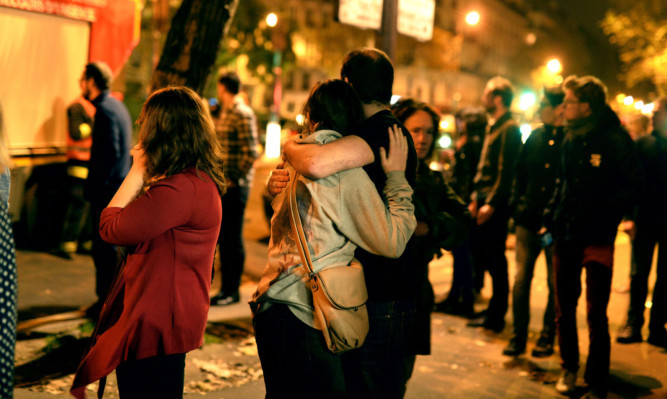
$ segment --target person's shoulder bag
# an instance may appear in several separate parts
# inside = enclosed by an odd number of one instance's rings
[[[354,258],[350,265],[333,266],[317,272],[314,271],[307,242],[303,230],[296,199],[296,190],[299,174],[296,173],[289,188],[290,225],[293,231],[303,266],[306,270],[309,278],[307,284],[312,294],[314,310],[315,327],[322,331],[329,350],[334,353],[340,353],[361,347],[365,340],[369,327],[368,315],[366,304],[368,297],[363,270],[360,263]]]

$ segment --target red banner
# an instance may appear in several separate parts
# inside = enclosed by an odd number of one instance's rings
[[[89,58],[90,62],[99,61],[106,62],[115,74],[120,70],[139,40],[141,7],[140,0],[0,0],[0,6],[54,15],[91,22],[91,32]]]

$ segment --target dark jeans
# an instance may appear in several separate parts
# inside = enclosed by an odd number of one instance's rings
[[[525,344],[527,340],[530,315],[530,295],[536,260],[542,250],[541,241],[538,235],[517,224],[515,229],[516,241],[515,247],[516,259],[516,271],[512,293],[512,307],[514,324],[513,331],[515,338],[521,343]],[[553,254],[553,245],[544,248],[547,269],[548,299],[543,319],[543,326],[541,334],[552,341],[555,335],[555,299],[554,280],[552,264]]]
[[[471,251],[476,274],[483,273],[486,269],[491,276],[493,293],[487,309],[486,320],[488,324],[497,324],[504,323],[504,318],[508,308],[509,291],[508,264],[505,254],[509,214],[506,208],[498,208],[493,214],[489,220],[483,224],[474,226],[471,235]]]
[[[66,209],[60,243],[74,243],[83,242],[90,239],[90,204],[84,199],[84,189],[85,179],[81,179],[73,176],[69,176],[69,201]]]
[[[349,397],[362,399],[373,398],[381,398],[386,399],[403,398],[408,378],[408,368],[405,363],[408,358],[411,335],[415,322],[415,302],[410,300],[386,302],[373,302],[367,304],[369,315],[369,333],[363,346],[358,350],[344,354],[344,365]]]
[[[116,369],[116,374],[120,398],[125,399],[161,398],[168,399],[183,398],[185,360],[186,354],[173,354],[171,355],[161,355],[139,360],[121,362]]]
[[[460,246],[452,249],[453,263],[453,272],[451,288],[448,295],[448,299],[456,300],[460,299],[463,304],[471,304],[474,302],[473,285],[473,266],[469,240]]]
[[[105,300],[113,280],[118,261],[116,247],[102,240],[99,233],[100,217],[102,212],[106,207],[113,196],[112,192],[110,196],[102,197],[91,200],[91,218],[93,231],[92,242],[92,256],[96,271],[96,293],[98,297],[98,302],[102,304]]]
[[[343,356],[334,354],[328,350],[322,332],[307,325],[294,316],[287,306],[282,304],[274,304],[267,310],[256,315],[253,319],[257,348],[263,371],[267,399],[298,398],[324,398],[339,399],[348,397],[346,390],[346,383],[343,372]]]
[[[222,281],[221,292],[226,295],[232,295],[238,293],[245,262],[245,254],[242,234],[245,209],[248,197],[249,191],[248,187],[235,186],[228,188],[227,192],[222,196],[222,218],[220,234],[218,239],[221,263],[221,273]]]
[[[586,285],[587,317],[589,333],[589,352],[586,364],[585,379],[588,384],[602,386],[606,386],[610,362],[610,337],[608,325],[607,310],[610,295],[613,265],[614,245],[601,245],[593,246],[555,241],[554,264],[556,296],[556,321],[562,368],[576,373],[579,367],[579,352],[576,319],[577,302],[581,293],[581,269],[586,268]]]
[[[667,321],[667,256],[662,249],[667,247],[667,231],[665,225],[658,228],[644,228],[640,225],[637,229],[637,233],[632,245],[632,259],[630,293],[630,305],[628,313],[628,325],[640,330],[644,323],[645,302],[648,292],[648,280],[652,263],[655,246],[658,245],[657,276],[653,290],[652,305],[650,315],[649,330],[653,333],[664,333],[664,326]]]

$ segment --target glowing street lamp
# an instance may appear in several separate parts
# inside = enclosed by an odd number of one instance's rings
[[[562,66],[559,60],[555,58],[548,61],[546,66],[547,66],[548,71],[554,74],[554,75],[559,74],[562,70]]]
[[[266,18],[266,22],[269,27],[275,27],[277,23],[278,19],[277,15],[274,13],[269,13]]]
[[[476,11],[471,11],[466,15],[465,20],[468,25],[473,26],[477,25],[480,21],[480,14]]]
[[[522,111],[526,111],[532,107],[536,104],[536,97],[534,93],[530,92],[524,92],[520,97],[519,103],[519,107]]]
[[[281,138],[281,127],[279,120],[280,101],[282,96],[282,84],[281,80],[282,68],[281,70],[282,56],[281,49],[276,45],[279,33],[273,28],[272,36],[272,42],[274,46],[273,59],[274,89],[270,118],[266,131],[266,137],[265,154],[267,158],[276,158],[280,156]],[[266,18],[266,22],[269,27],[276,28],[278,18],[275,13],[269,13]]]

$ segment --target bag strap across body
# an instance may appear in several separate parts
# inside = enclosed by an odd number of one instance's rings
[[[307,241],[304,233],[296,199],[296,185],[298,181],[299,174],[297,171],[292,179],[288,190],[290,214],[290,223],[294,234],[302,264],[306,269],[312,281],[314,273],[310,254],[307,248]]]

